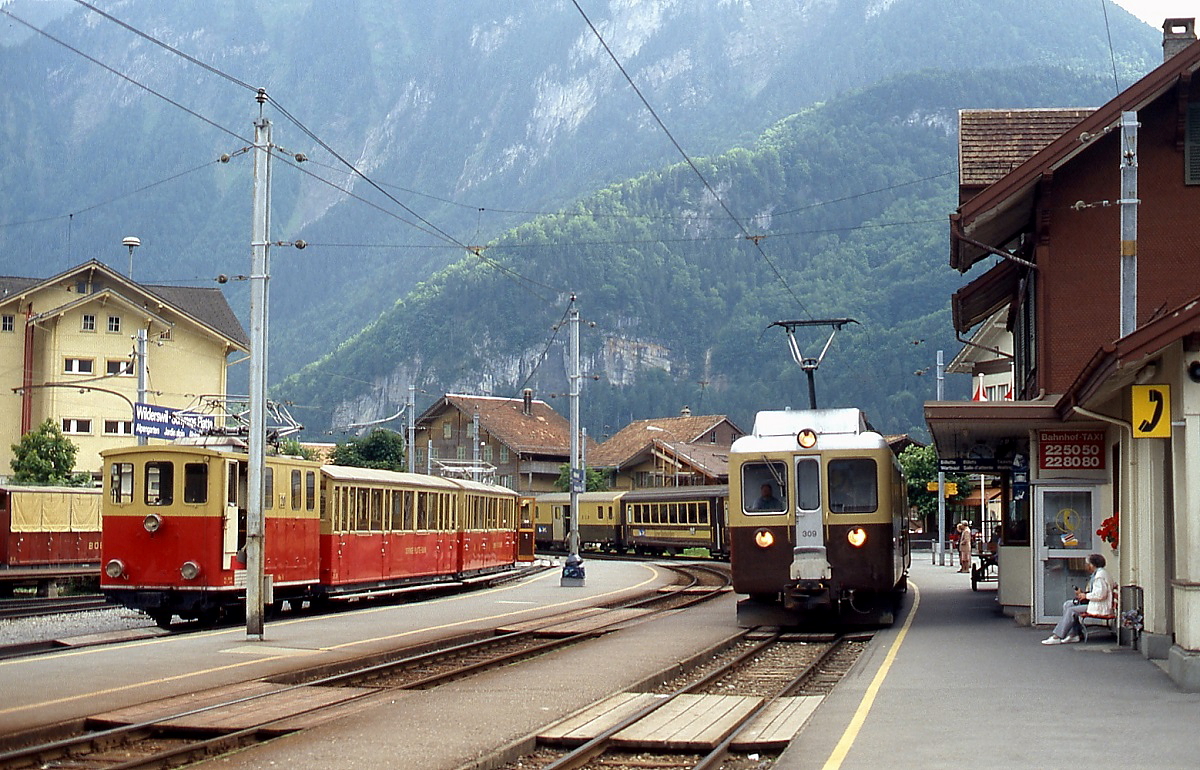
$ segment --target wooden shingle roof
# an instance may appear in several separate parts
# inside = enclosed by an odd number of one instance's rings
[[[587,455],[588,465],[592,467],[621,467],[640,454],[656,441],[672,444],[678,444],[698,442],[706,434],[728,418],[723,415],[687,416],[641,420],[631,423]]]
[[[470,417],[478,410],[481,429],[514,451],[532,454],[569,455],[570,439],[570,423],[543,401],[531,398],[528,415],[525,411],[523,399],[455,394],[446,394],[418,418],[418,425],[428,427],[428,421],[448,408],[453,408]]]
[[[959,112],[959,150],[960,200],[967,200],[983,188],[997,181],[1054,141],[1093,112],[1093,108],[1053,108],[1049,109],[964,109]]]

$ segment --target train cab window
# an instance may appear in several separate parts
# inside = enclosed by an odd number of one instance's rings
[[[274,494],[274,468],[267,466],[263,468],[264,476],[264,486],[263,507],[268,510],[273,508]]]
[[[302,498],[302,472],[296,468],[291,471],[291,509],[300,511]]]
[[[867,513],[875,511],[878,506],[877,466],[875,460],[870,458],[832,459],[828,465],[828,494],[830,511],[836,513]]]
[[[168,461],[152,461],[145,464],[145,501],[146,505],[165,506],[173,504],[173,463]]]
[[[204,463],[184,463],[184,503],[203,504],[207,502],[208,492],[208,465]]]
[[[111,467],[110,482],[110,491],[112,502],[117,503],[129,503],[133,501],[133,492],[134,472],[132,463],[113,463]]]
[[[305,510],[310,511],[315,510],[316,504],[316,480],[314,471],[305,471]]]
[[[815,457],[802,457],[796,461],[796,493],[798,509],[805,511],[815,511],[821,507],[821,489],[819,460]]]
[[[748,513],[780,513],[786,510],[787,489],[786,484],[787,467],[782,461],[747,463],[742,466],[742,509]]]

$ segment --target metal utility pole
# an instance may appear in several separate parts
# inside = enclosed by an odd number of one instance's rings
[[[568,535],[568,553],[560,582],[562,586],[584,586],[585,572],[580,554],[578,495],[585,490],[586,473],[582,465],[580,451],[580,420],[579,416],[580,374],[579,329],[580,318],[575,295],[570,296],[569,320],[570,328],[570,361],[569,384],[570,412],[570,531]]]
[[[414,463],[415,439],[415,384],[410,384],[407,408],[408,408],[407,445],[406,450],[407,459],[406,466],[409,473],[417,473]]]
[[[939,539],[938,543],[939,565],[944,566],[946,562],[945,543],[946,545],[945,518],[946,512],[945,475],[944,471],[938,470],[938,527]],[[940,402],[944,396],[944,352],[938,349],[936,361],[936,400]]]
[[[480,467],[479,469],[480,457],[479,424],[479,412],[477,408],[473,411],[472,428],[472,479],[475,481],[480,481]]]
[[[1121,116],[1121,165],[1120,178],[1121,184],[1119,205],[1121,214],[1120,225],[1120,337],[1125,337],[1137,328],[1137,234],[1138,190],[1137,155],[1138,131],[1139,124],[1136,111],[1124,111]]]
[[[136,345],[138,389],[137,398],[137,403],[146,403],[148,373],[147,350],[147,329],[143,326],[137,330]],[[148,438],[144,435],[139,434],[137,440],[138,445],[142,446],[148,444]]]
[[[265,398],[267,338],[267,309],[269,272],[271,123],[262,116],[262,106],[266,100],[265,89],[259,89],[257,97],[260,107],[260,118],[255,122],[254,171],[250,325],[249,442],[246,542],[247,568],[246,593],[246,627],[248,639],[263,640],[265,592],[263,485],[265,460]]]

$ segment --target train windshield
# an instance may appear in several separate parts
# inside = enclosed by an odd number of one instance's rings
[[[828,464],[828,491],[830,511],[834,513],[865,513],[874,512],[878,506],[878,490],[877,467],[875,460],[870,458],[831,459]]]
[[[818,510],[821,505],[820,470],[818,458],[813,457],[807,457],[796,460],[796,486],[797,508],[806,511]]]
[[[787,495],[786,474],[786,465],[782,462],[757,462],[742,465],[742,482],[743,510],[753,513],[776,513],[785,511]]]

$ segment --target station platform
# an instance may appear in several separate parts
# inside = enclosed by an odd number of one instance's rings
[[[553,567],[533,577],[492,588],[408,604],[378,605],[352,612],[267,619],[262,640],[249,640],[244,627],[163,636],[0,661],[0,736],[165,698],[363,657],[438,639],[493,628],[502,623],[556,617],[587,606],[605,603],[671,583],[674,574],[650,563],[596,560],[587,564],[587,581],[584,587],[561,587],[561,567]]]
[[[1129,647],[1118,647],[1111,635],[1096,633],[1088,643],[1048,646],[1040,644],[1051,629],[1022,627],[996,609],[994,584],[984,584],[973,593],[969,576],[914,555],[910,589],[904,612],[893,627],[878,634],[849,675],[824,702],[773,766],[776,770],[806,770],[810,768],[945,767],[1029,768],[1053,766],[1195,768],[1200,747],[1200,694],[1180,692],[1162,669]]]

